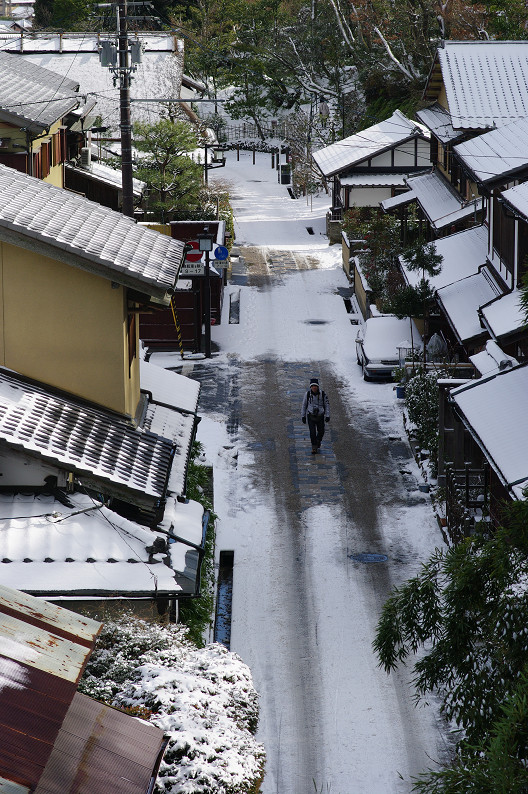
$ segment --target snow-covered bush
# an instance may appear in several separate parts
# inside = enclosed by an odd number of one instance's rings
[[[416,438],[419,448],[428,452],[431,475],[436,476],[438,464],[438,395],[439,391],[438,384],[439,373],[435,371],[426,373],[422,369],[418,369],[415,375],[411,375],[406,385],[405,398],[405,405],[410,421],[414,426]]]
[[[263,772],[265,757],[264,748],[254,739],[258,718],[258,696],[253,686],[249,669],[238,656],[217,643],[199,649],[186,639],[185,629],[175,625],[163,626],[138,620],[131,615],[106,623],[79,687],[84,693],[149,719],[169,736],[169,742],[159,773],[156,794],[250,794],[257,791]]]

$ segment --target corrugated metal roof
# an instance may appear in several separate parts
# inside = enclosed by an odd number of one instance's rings
[[[116,709],[95,701],[80,693],[76,693],[70,706],[43,774],[35,790],[35,794],[108,794],[146,794],[153,772],[157,771],[157,762],[165,743],[163,731],[147,722],[130,716]]]
[[[101,626],[99,622],[83,616],[63,609],[46,601],[38,601],[22,592],[0,584],[0,612],[19,617],[29,624],[42,628],[46,627],[55,634],[92,648],[95,639],[100,632]],[[25,498],[0,495],[0,511],[2,515],[1,522],[6,514],[5,503],[6,498],[12,501]],[[3,531],[2,536],[5,542],[2,546],[2,551],[4,558],[8,556],[7,551],[9,544],[7,536]],[[42,503],[38,508],[42,512]],[[16,501],[16,505],[20,506],[20,502]]]
[[[82,479],[83,473],[91,475],[104,483],[114,483],[156,499],[163,498],[172,462],[174,444],[166,439],[134,427],[118,415],[53,394],[38,384],[27,382],[4,370],[0,370],[0,438],[9,445],[29,452],[64,469],[73,471]]]
[[[431,106],[415,112],[417,117],[435,136],[439,140],[443,143],[449,143],[465,134],[459,130],[455,130],[452,124],[449,112],[437,103],[435,103]]]
[[[504,179],[528,168],[528,118],[509,124],[454,146],[455,153],[472,172],[478,182],[485,184],[498,179]]]
[[[2,539],[2,555],[0,559],[0,579],[9,585],[45,598],[108,597],[151,597],[155,591],[160,595],[194,592],[183,577],[183,568],[172,567],[167,535],[127,519],[86,495],[76,493],[69,496],[71,507],[63,506],[51,496],[23,494],[0,494],[0,532]],[[174,511],[181,517],[180,530],[192,543],[200,526],[200,517],[189,513],[182,504],[182,511]],[[162,524],[168,533],[173,510]]]
[[[135,223],[132,219],[80,196],[7,167],[0,164],[0,236],[16,245],[33,248],[37,242],[48,256],[66,257],[71,264],[100,274],[104,277],[134,287],[157,297],[163,297],[175,285],[183,253],[183,243],[170,237]]]
[[[434,229],[439,230],[475,214],[480,208],[479,200],[465,203],[460,195],[443,179],[439,176],[438,171],[407,179],[407,186],[413,190],[420,205],[429,222]]]
[[[528,392],[528,365],[523,365],[492,376],[473,381],[456,389],[451,392],[451,399],[456,403],[464,421],[483,450],[491,464],[502,481],[516,498],[522,499],[522,488],[528,484],[528,424],[526,420],[526,396]]]
[[[60,636],[53,630],[56,624],[76,627],[77,616],[59,618],[55,610],[49,611],[46,605],[35,599],[24,597],[2,585],[2,603],[8,608],[0,616],[0,670],[2,685],[0,689],[0,776],[34,789],[49,758],[53,745],[69,707],[90,652],[91,648]],[[42,625],[35,625],[32,617],[28,622],[28,612],[31,616],[38,614],[42,619]],[[94,622],[90,630],[94,639],[101,625]],[[46,617],[49,613],[52,622],[46,628]],[[81,640],[86,641],[87,633],[83,627]],[[22,601],[22,609],[18,612],[18,606]]]
[[[79,83],[9,54],[0,51],[0,119],[14,124],[18,118],[21,125],[40,131],[60,119],[79,104],[80,97],[71,96],[78,91]]]
[[[396,145],[418,134],[422,137],[426,137],[427,131],[414,122],[410,120],[397,109],[391,117],[360,132],[313,153],[313,158],[324,175],[328,177],[346,168],[368,159],[379,153]]]
[[[446,41],[438,53],[452,124],[455,129],[483,129],[501,126],[517,119],[528,117],[528,41]]]

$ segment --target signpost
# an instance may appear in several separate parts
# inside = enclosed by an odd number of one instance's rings
[[[190,247],[186,255],[185,261],[180,270],[179,277],[184,278],[190,278],[204,275],[205,270],[203,260],[203,252],[199,248],[199,243],[196,239],[186,242],[186,246]]]

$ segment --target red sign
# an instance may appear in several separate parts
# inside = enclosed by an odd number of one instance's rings
[[[187,252],[185,261],[188,263],[194,263],[199,262],[202,258],[203,252],[199,250],[199,242],[195,240],[191,240],[186,243],[187,246],[191,246],[192,250]]]

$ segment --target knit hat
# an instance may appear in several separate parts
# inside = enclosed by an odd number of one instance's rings
[[[313,384],[314,385],[319,387],[319,379],[314,377],[310,379],[310,388]]]

